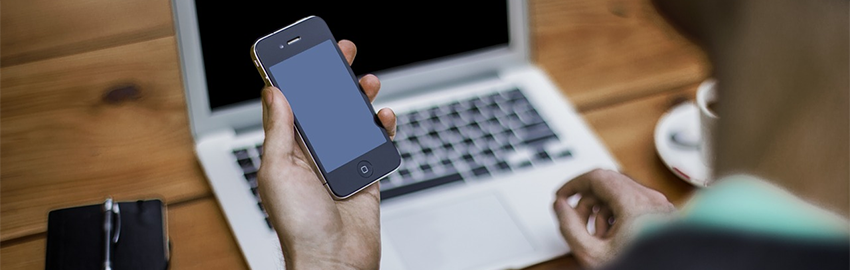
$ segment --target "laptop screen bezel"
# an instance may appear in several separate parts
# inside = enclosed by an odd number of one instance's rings
[[[505,68],[529,62],[530,55],[529,50],[527,7],[526,1],[518,0],[508,0],[509,30],[509,44],[432,61],[428,61],[395,69],[374,73],[382,80],[382,95],[393,95],[412,90],[424,88],[430,85],[437,85],[481,74],[497,72]],[[193,137],[197,140],[206,134],[225,131],[230,131],[261,126],[261,105],[259,99],[249,101],[212,110],[209,101],[194,0],[173,0],[173,13],[184,87]],[[249,48],[245,48],[247,57]]]

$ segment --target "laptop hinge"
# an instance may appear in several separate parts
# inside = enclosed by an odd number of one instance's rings
[[[249,133],[256,132],[263,129],[262,123],[257,124],[251,125],[244,127],[238,128],[234,130],[235,134],[238,135],[246,133]]]
[[[380,95],[376,98],[375,102],[379,103],[383,101],[398,99],[409,96],[421,94],[436,89],[448,88],[459,85],[467,84],[494,79],[499,77],[499,72],[494,70],[492,71],[485,72],[470,76],[467,76],[460,79],[445,81],[437,83],[425,85],[423,86],[395,91],[393,91],[398,89],[383,89]]]

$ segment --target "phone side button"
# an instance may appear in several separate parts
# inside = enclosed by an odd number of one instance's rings
[[[373,173],[372,166],[369,162],[364,160],[364,161],[359,162],[357,166],[358,174],[362,177],[366,178],[372,176]]]

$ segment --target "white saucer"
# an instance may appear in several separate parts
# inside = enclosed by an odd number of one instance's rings
[[[697,107],[694,103],[689,102],[678,105],[666,113],[659,119],[654,132],[654,139],[657,152],[664,164],[676,175],[687,182],[700,187],[705,187],[709,176],[709,168],[703,163],[699,149],[700,132],[699,119],[699,112]],[[675,135],[678,141],[688,143],[678,143],[673,140]]]

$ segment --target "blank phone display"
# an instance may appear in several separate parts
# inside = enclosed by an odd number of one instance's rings
[[[313,47],[269,67],[271,78],[284,94],[288,100],[298,123],[318,160],[327,172],[332,171],[377,147],[387,142],[375,120],[375,116],[363,99],[361,92],[345,66],[346,64],[339,55],[331,40],[326,40]]]

